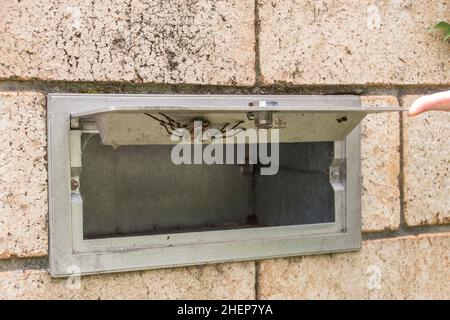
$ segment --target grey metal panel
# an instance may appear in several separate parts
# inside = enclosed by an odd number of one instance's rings
[[[72,114],[77,117],[80,117],[102,113],[115,112],[119,113],[124,112],[134,111],[147,112],[153,110],[159,111],[162,110],[166,111],[207,112],[215,111],[224,112],[249,111],[249,109],[255,111],[264,111],[276,109],[274,111],[321,111],[361,111],[361,106],[359,97],[355,96],[294,96],[270,95],[196,95],[115,95],[75,95],[79,98],[84,99],[83,103],[90,105],[89,109]],[[278,101],[277,106],[249,106],[250,102],[263,101]],[[70,97],[65,94],[62,99]],[[366,110],[371,110],[374,108],[369,108]]]
[[[296,143],[280,144],[280,165],[279,172],[275,175],[265,176],[255,175],[255,209],[262,224],[275,225],[288,225],[294,222],[298,224],[335,222],[334,191],[329,179],[329,168],[333,160],[333,142],[326,143]]]
[[[50,241],[49,245],[50,257],[50,269],[66,271],[65,269],[72,264],[72,230],[71,219],[70,162],[69,139],[69,128],[70,119],[68,115],[58,115],[53,112],[55,105],[50,101],[48,105],[48,164],[49,186],[49,225]],[[70,257],[67,259],[60,259],[60,257]]]
[[[273,121],[281,121],[285,123],[284,127],[279,129],[279,142],[313,142],[342,140],[365,116],[365,112],[330,111],[328,112],[273,112]],[[169,133],[159,122],[144,114],[137,112],[131,113],[107,113],[88,119],[89,128],[98,130],[104,144],[116,146],[123,145],[168,144],[174,144]],[[219,129],[228,123],[232,125],[238,122],[242,122],[238,127],[244,129],[255,129],[255,124],[253,120],[248,120],[246,112],[230,112],[226,113],[205,113],[201,115],[201,120],[209,123],[208,127]],[[191,124],[200,118],[198,112],[190,114],[170,114],[171,118],[183,124]],[[246,132],[242,131],[233,138],[238,139],[239,135],[245,136]],[[228,139],[223,139],[224,143],[228,143]],[[162,116],[152,111],[153,115]],[[271,129],[268,129],[270,138]],[[165,116],[170,115],[164,111]]]
[[[344,176],[345,180],[346,194],[346,220],[345,224],[347,229],[345,231],[348,233],[349,241],[351,241],[353,246],[357,247],[361,247],[361,168],[361,130],[359,125],[347,136],[345,145],[346,159],[346,171]]]
[[[75,257],[77,265],[84,274],[92,274],[110,272],[118,272],[166,267],[170,267],[236,261],[255,260],[269,258],[317,254],[358,250],[360,246],[356,238],[348,234],[327,234],[318,236],[270,239],[263,238],[257,241],[247,242],[239,241],[223,243],[213,243],[205,245],[194,245],[179,247],[159,247],[151,249],[131,250],[124,252],[105,251],[79,255]],[[66,272],[60,272],[54,269],[53,276],[62,277],[70,275]]]
[[[391,107],[381,109],[369,106],[362,108],[359,96],[344,95],[322,96],[286,95],[175,95],[62,95],[53,94],[52,97],[59,97],[63,103],[74,96],[79,100],[76,105],[81,109],[73,113],[74,116],[81,117],[110,112],[120,113],[133,112],[137,111],[141,112],[156,111],[165,111],[208,112],[215,111],[219,112],[254,111],[266,111],[270,110],[277,111],[310,112],[350,111],[368,113],[373,113],[385,111],[401,111],[402,109]],[[249,106],[249,104],[256,101],[274,101],[278,102],[276,106],[272,105],[264,106]],[[87,104],[89,108],[84,108]]]
[[[71,208],[69,131],[70,115],[78,113],[110,106],[147,106],[155,96],[104,95],[49,95],[48,104],[49,196],[50,249],[50,271],[53,276],[66,276],[71,274],[67,267],[75,264],[80,268],[82,275],[103,272],[111,272],[225,261],[258,259],[279,256],[286,256],[352,250],[359,249],[361,240],[360,223],[360,179],[359,156],[359,129],[354,130],[345,140],[346,164],[345,199],[346,217],[336,217],[336,223],[234,230],[183,233],[171,235],[169,239],[163,235],[87,240],[80,239],[80,231],[81,211]],[[321,97],[310,98],[317,106],[325,101],[330,109],[340,97]],[[258,96],[244,97],[221,97],[239,102],[262,98]],[[355,107],[359,102],[354,99]],[[213,95],[207,99],[216,99]],[[168,96],[158,96],[161,99]]]
[[[239,126],[246,129],[254,127],[252,123],[246,119],[245,114],[249,112],[263,112],[272,111],[277,118],[288,122],[287,128],[281,130],[280,142],[288,142],[341,140],[357,125],[366,114],[379,112],[398,111],[403,109],[391,107],[381,109],[373,106],[361,107],[360,98],[356,96],[293,96],[271,95],[246,96],[242,95],[231,96],[221,95],[141,95],[137,96],[115,95],[77,95],[78,100],[85,102],[77,107],[82,111],[72,113],[72,117],[83,117],[96,122],[104,143],[112,145],[145,144],[170,144],[170,138],[159,124],[146,117],[144,113],[151,113],[162,112],[171,116],[180,121],[188,119],[192,122],[186,113],[200,115],[216,127],[222,127],[225,119],[232,117],[245,122]],[[275,103],[249,105],[256,101],[270,101]],[[55,96],[63,102],[72,96]]]

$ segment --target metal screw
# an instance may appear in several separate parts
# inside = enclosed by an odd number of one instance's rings
[[[80,119],[78,118],[71,118],[70,121],[70,125],[71,129],[79,129],[80,125]]]
[[[257,128],[265,129],[272,128],[273,124],[272,113],[271,111],[256,111],[258,112],[254,112],[254,116],[255,126]],[[274,101],[266,101],[263,100],[259,101],[250,102],[248,106],[255,107],[271,107],[278,106],[278,102]]]
[[[340,178],[340,174],[339,170],[333,170],[331,174],[331,176],[334,181],[338,181]]]
[[[254,120],[255,118],[255,116],[253,112],[248,112],[247,115],[248,120]]]
[[[79,182],[77,180],[73,179],[71,181],[71,190],[73,191],[77,189],[78,189],[79,185]]]

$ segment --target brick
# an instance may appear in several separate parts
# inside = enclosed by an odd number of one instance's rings
[[[267,84],[282,82],[297,84],[449,84],[450,64],[450,46],[442,41],[444,35],[438,32],[430,33],[426,29],[441,21],[446,21],[450,15],[450,6],[448,1],[431,1],[397,0],[393,1],[351,0],[336,1],[314,0],[283,0],[279,1],[259,0],[259,12],[261,29],[260,40],[260,59],[263,82]]]
[[[404,210],[406,223],[410,226],[432,224],[443,224],[450,223],[450,139],[450,113],[438,112],[430,112],[414,117],[403,116],[403,147],[404,169]],[[408,108],[418,96],[403,96],[403,105]]]
[[[40,1],[25,0],[21,1],[2,1],[0,8],[0,57],[0,77],[38,78],[48,80],[118,81],[239,85],[254,84],[254,1],[222,0],[179,1],[171,0],[135,0],[129,1],[115,0],[106,2],[85,0],[70,1],[48,0]]]
[[[260,263],[259,272],[258,298],[265,299],[422,299],[450,299],[450,289],[448,285],[450,278],[450,233],[444,234],[428,234],[379,240],[365,241],[360,252],[325,255],[283,259],[267,260]]]
[[[137,272],[97,275],[78,278],[56,279],[51,278],[46,270],[17,270],[0,272],[0,299],[254,299],[254,289],[255,269],[253,261],[244,263],[232,263],[168,269],[152,270]]]
[[[0,93],[0,250],[0,258],[40,256],[47,254],[47,180],[46,157],[46,120],[45,98],[42,94],[34,93],[10,93]]]
[[[400,154],[399,150],[400,142],[399,113],[389,112],[369,115],[361,122],[361,130],[362,134],[361,143],[362,210],[362,225],[363,231],[367,232],[398,229],[400,221],[400,194],[399,183],[400,161]],[[369,107],[378,107],[382,109],[386,107],[398,107],[399,103],[396,97],[392,96],[361,96],[363,106]]]

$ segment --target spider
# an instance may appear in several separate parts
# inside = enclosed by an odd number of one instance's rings
[[[157,113],[163,118],[159,118],[154,115],[145,112],[145,114],[158,122],[166,131],[169,135],[176,134],[175,131],[178,129],[185,129],[192,135],[194,131],[194,121],[202,121],[202,130],[211,129],[209,121],[204,119],[197,119],[193,121],[188,124],[183,124],[173,119],[167,115],[162,113]],[[226,135],[227,131],[236,129],[240,124],[244,123],[244,121],[238,121],[229,128],[231,123],[227,122],[219,129],[218,129],[221,133],[223,138],[233,137],[239,133],[246,130],[243,128],[239,128],[231,135]],[[212,136],[211,139],[214,140],[217,136]],[[180,139],[183,136],[177,135]]]
[[[163,114],[164,113],[160,113],[158,114],[164,118],[162,119],[159,118],[154,115],[147,113],[144,114],[146,115],[157,121],[166,131],[169,135],[175,134],[174,133],[174,131],[178,129],[185,129],[192,134],[194,129],[194,124],[193,122],[188,124],[181,124],[180,122],[176,121],[167,115]],[[206,129],[209,128],[209,123],[207,120],[203,120],[199,119],[200,120],[197,120],[202,122],[202,129]]]

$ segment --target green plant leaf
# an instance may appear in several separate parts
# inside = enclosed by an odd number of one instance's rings
[[[429,31],[439,30],[443,30],[445,33],[444,37],[444,41],[446,41],[450,40],[450,24],[446,22],[442,21],[438,23],[429,29],[431,30]]]

